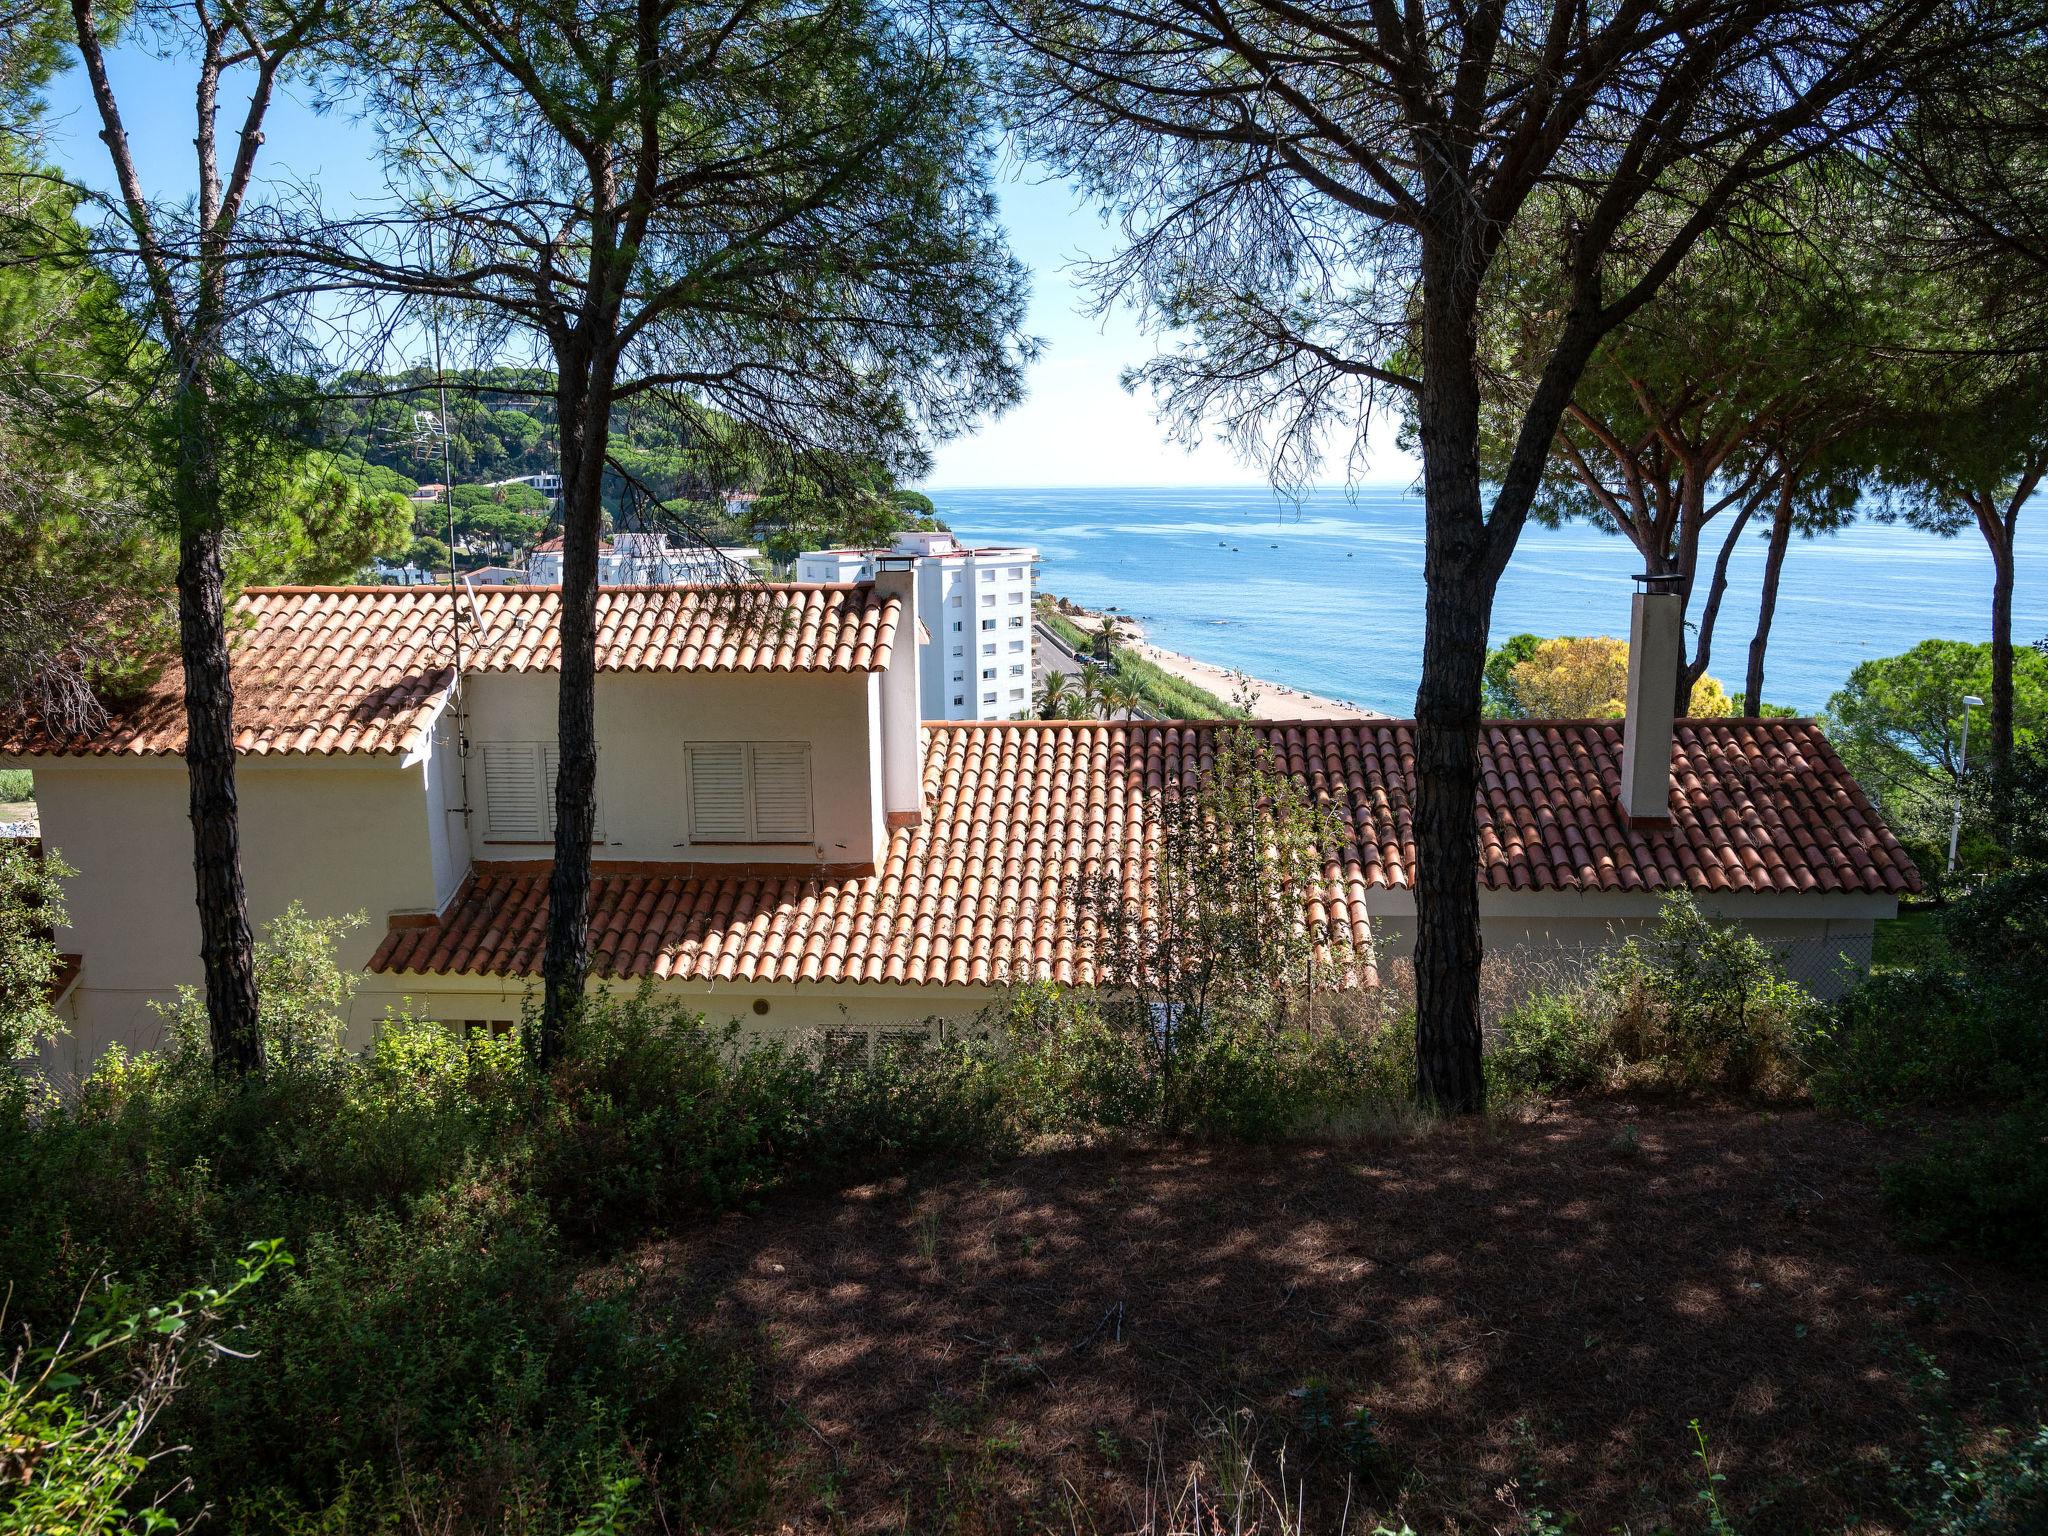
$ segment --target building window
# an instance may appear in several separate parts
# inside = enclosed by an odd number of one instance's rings
[[[1011,688],[1009,697],[1013,700],[1022,700],[1026,692],[1022,688]]]
[[[996,572],[991,569],[981,571],[980,576],[981,581],[985,583],[994,581],[996,577]]]
[[[1021,652],[1025,646],[1023,640],[1013,640],[1008,643],[1008,650],[1013,653]]]
[[[1022,591],[1014,591],[1009,594],[1009,602],[1014,605],[1023,603],[1025,595]]]
[[[990,593],[982,595],[981,605],[984,607],[994,607],[996,600],[995,594]]]
[[[1023,675],[1024,667],[1021,663],[1010,665],[1010,675],[1014,677]]]
[[[1023,616],[1019,615],[1012,615],[1008,621],[1008,627],[1013,628],[1020,628],[1024,627],[1025,621]]]
[[[964,599],[961,594],[955,593],[951,600],[953,606],[963,606]]]
[[[982,647],[982,654],[985,656],[992,656],[996,654],[996,646],[994,642],[986,642]]]
[[[812,838],[811,760],[808,742],[720,742],[687,744],[685,752],[688,772],[689,837],[692,842],[809,842]]]
[[[996,692],[990,691],[982,694],[982,702],[985,704],[994,704],[997,700]]]
[[[965,700],[964,695],[955,695],[952,702],[955,707],[960,707],[964,706]]]
[[[964,654],[964,644],[955,644],[952,648],[952,654],[957,657]]]
[[[992,631],[997,627],[996,620],[992,618],[981,620],[981,627],[983,631]]]
[[[952,626],[954,632],[960,632],[963,628],[963,621],[955,620]]]
[[[964,681],[964,671],[955,671],[952,675],[952,680],[956,682]]]
[[[555,833],[555,792],[559,753],[554,742],[487,742],[481,747],[485,795],[485,839],[504,841],[548,841]],[[593,825],[593,837],[601,836],[601,816]]]
[[[996,668],[990,667],[982,670],[981,676],[983,680],[992,680],[997,676]]]

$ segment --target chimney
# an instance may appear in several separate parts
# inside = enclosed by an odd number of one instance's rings
[[[918,601],[918,573],[916,556],[892,551],[878,557],[874,582],[878,594],[898,596],[902,604],[888,668],[881,674],[882,790],[885,826],[890,829],[918,824],[922,819],[921,665],[922,637]]]
[[[1676,711],[1676,690],[1683,635],[1683,600],[1677,591],[1681,578],[1674,575],[1639,574],[1635,579],[1641,586],[1632,599],[1621,780],[1621,805],[1630,822],[1662,823],[1670,821],[1671,767]]]

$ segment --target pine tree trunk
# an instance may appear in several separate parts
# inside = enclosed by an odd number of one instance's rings
[[[217,452],[202,387],[187,384],[179,401],[179,461],[174,488],[180,525],[180,557],[176,583],[187,731],[186,759],[206,1008],[215,1070],[237,1076],[261,1073],[264,1063],[251,931],[240,864],[233,686],[224,609],[220,487]]]
[[[1416,770],[1414,811],[1416,930],[1413,956],[1416,980],[1418,1097],[1444,1113],[1474,1113],[1485,1108],[1479,992],[1482,947],[1478,895],[1477,797],[1483,672],[1493,587],[1479,467],[1479,403],[1469,304],[1460,298],[1469,281],[1457,269],[1456,241],[1446,236],[1448,270],[1429,274],[1424,301],[1424,368],[1418,410],[1424,467],[1426,623],[1421,679],[1416,702]]]
[[[1992,675],[1990,705],[1990,771],[1995,815],[2001,838],[2010,835],[2005,807],[2015,736],[2014,694],[2013,603],[2015,564],[2012,530],[1992,511],[1984,526],[1995,566],[1991,611]]]
[[[1773,521],[1762,579],[1757,625],[1748,652],[1743,708],[1744,715],[1753,718],[1761,716],[1766,655],[1778,595],[1780,579],[1792,529],[1792,488],[1789,479],[1781,488]]]
[[[563,566],[560,593],[560,640],[554,854],[549,890],[549,927],[543,967],[543,1011],[536,1055],[543,1068],[560,1059],[571,1019],[583,1000],[587,969],[588,910],[597,751],[594,716],[596,615],[599,584],[603,471],[607,447],[612,370],[605,362],[560,357],[557,395],[562,477]]]

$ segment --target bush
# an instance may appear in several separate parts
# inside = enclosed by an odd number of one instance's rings
[[[1613,1038],[1613,1009],[1598,993],[1584,989],[1540,992],[1510,1006],[1499,1020],[1486,1060],[1490,1086],[1498,1093],[1567,1093],[1599,1087],[1608,1081],[1619,1064]]]
[[[0,769],[0,803],[13,803],[28,802],[34,800],[33,773],[29,769]]]
[[[1874,1117],[1902,1108],[2011,1106],[2048,1096],[2048,1033],[2040,1023],[2048,1003],[2048,870],[2033,866],[1992,878],[1941,913],[1939,945],[1924,946],[1920,964],[1877,972],[1814,1021],[1804,1048],[1817,1098],[1828,1106]]]
[[[1739,926],[1718,924],[1705,917],[1689,893],[1676,892],[1664,898],[1656,925],[1647,935],[1630,938],[1598,968],[1597,985],[1614,1000],[1614,1044],[1623,1061],[1655,1068],[1654,1075],[1672,1086],[1720,1085],[1743,1090],[1779,1085],[1785,1075],[1786,1053],[1811,1005],[1806,993],[1786,979],[1775,951]]]
[[[2038,1100],[2028,1106],[1931,1140],[1920,1152],[1884,1170],[1882,1177],[1885,1198],[1905,1239],[1926,1247],[1958,1249],[2036,1268],[2048,1267],[2048,1104]]]
[[[1091,1136],[1099,1133],[1169,1129],[1200,1138],[1258,1141],[1341,1133],[1405,1109],[1413,1090],[1412,1035],[1375,999],[1351,996],[1317,1022],[1274,1023],[1266,1009],[1242,1009],[1226,998],[1215,1003],[1205,1027],[1187,1032],[1171,1059],[1145,1047],[1142,1022],[1128,1004],[1089,991],[1039,983],[1020,988],[995,1019],[992,1062],[1018,1136]],[[1162,1075],[1170,1059],[1173,1078],[1171,1112]]]
[[[535,1179],[567,1233],[586,1243],[614,1230],[644,1230],[686,1214],[741,1205],[780,1185],[854,1180],[922,1156],[999,1156],[1016,1145],[1000,1085],[984,1050],[970,1043],[884,1051],[872,1062],[840,1062],[818,1051],[744,1041],[736,1025],[713,1029],[695,1012],[645,990],[629,996],[593,996],[574,1026],[534,1147]]]

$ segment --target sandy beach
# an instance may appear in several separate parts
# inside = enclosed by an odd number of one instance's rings
[[[1254,717],[1267,720],[1324,720],[1385,718],[1384,713],[1350,702],[1235,673],[1229,669],[1155,645],[1143,638],[1143,624],[1125,615],[1113,614],[1127,646],[1159,667],[1228,701],[1234,700],[1242,683],[1248,683],[1256,694],[1252,706]],[[1065,616],[1084,630],[1095,630],[1105,615],[1076,611]]]

